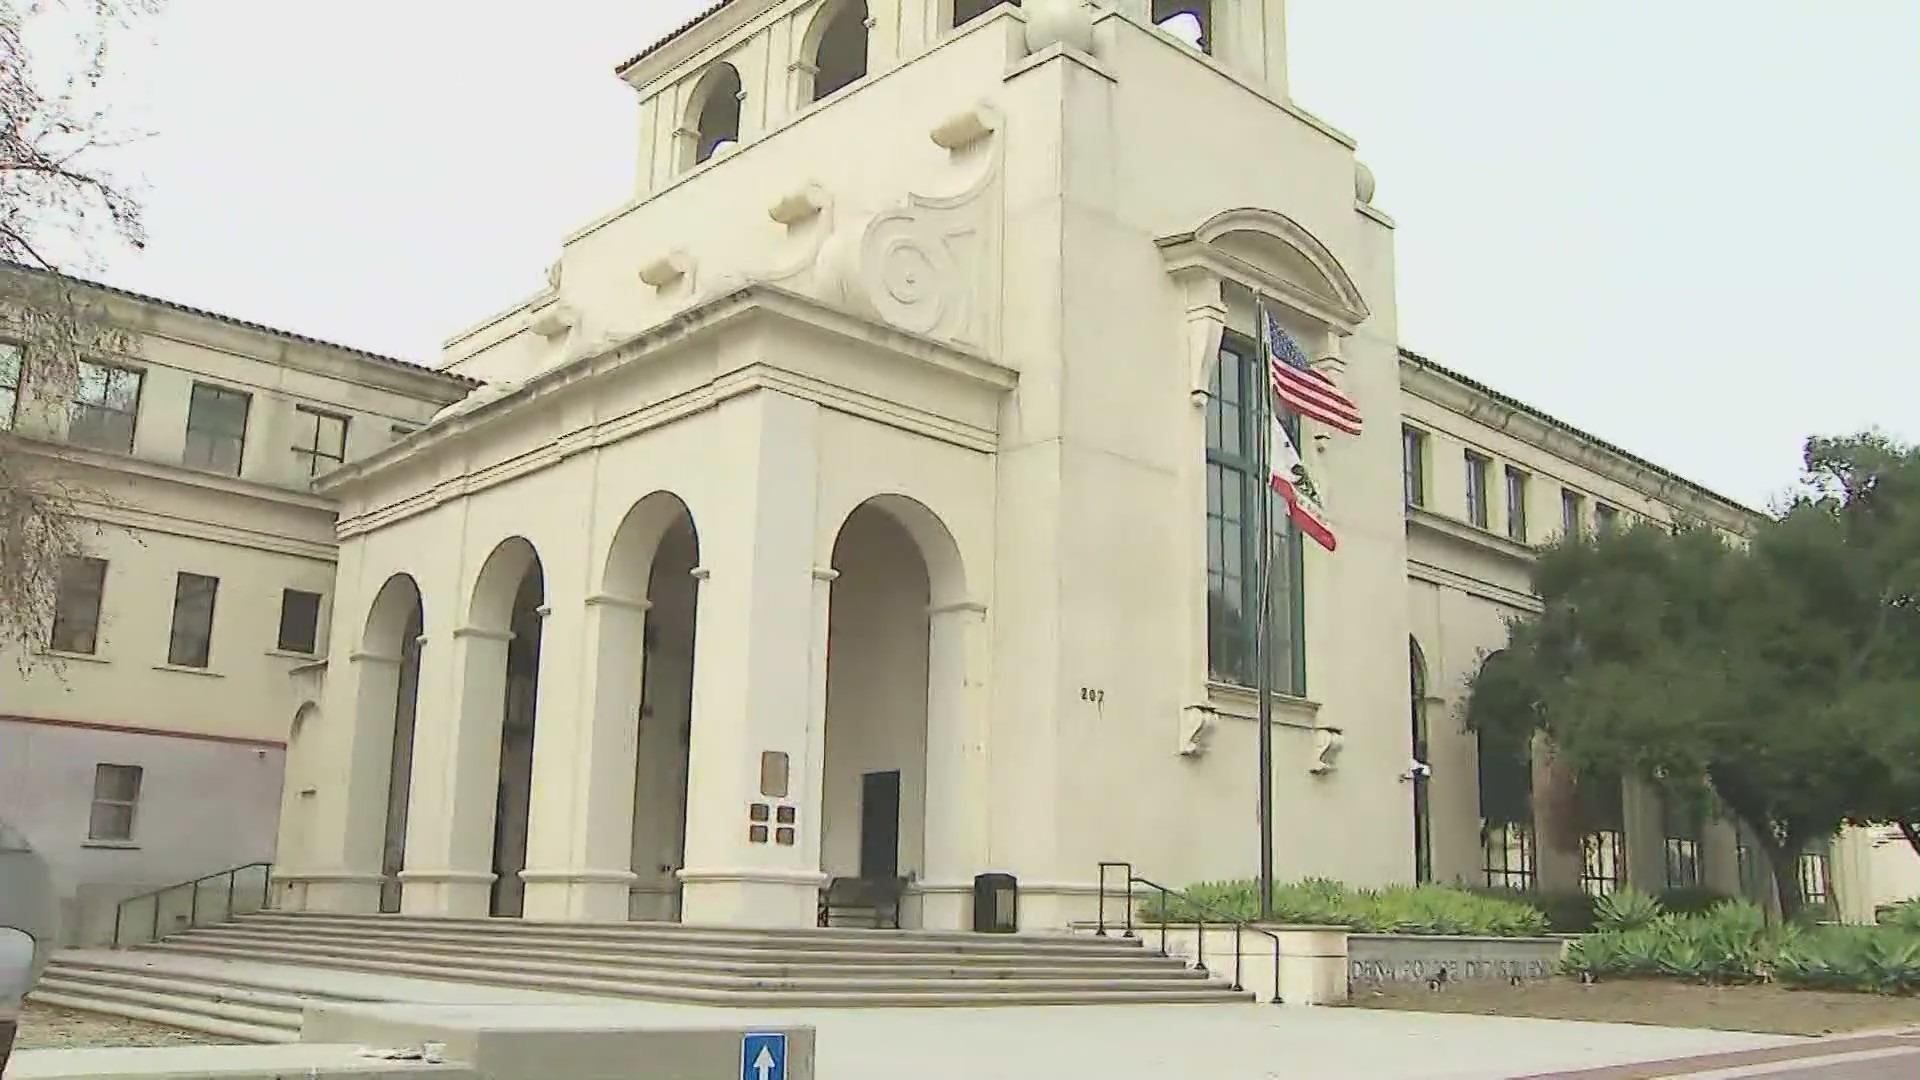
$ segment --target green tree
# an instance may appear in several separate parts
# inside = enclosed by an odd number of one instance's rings
[[[1893,823],[1920,856],[1920,447],[1903,444],[1875,431],[1842,438],[1809,440],[1803,485],[1769,534],[1767,548],[1785,564],[1817,567],[1817,589],[1834,631],[1832,662],[1842,670],[1826,720],[1865,749],[1871,765],[1856,782],[1859,798],[1850,819],[1859,824]]]
[[[1849,821],[1898,820],[1913,835],[1920,756],[1916,749],[1916,574],[1920,572],[1913,451],[1878,436],[1809,441],[1807,485],[1776,518],[1758,522],[1749,544],[1735,544],[1704,525],[1665,529],[1649,526],[1563,542],[1541,553],[1532,573],[1541,615],[1513,622],[1501,663],[1485,666],[1471,687],[1465,718],[1469,727],[1508,741],[1544,731],[1562,762],[1579,776],[1625,775],[1651,781],[1675,797],[1721,804],[1749,829],[1770,864],[1784,915],[1801,909],[1796,862],[1803,848]]]

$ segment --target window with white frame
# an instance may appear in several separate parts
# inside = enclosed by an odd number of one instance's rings
[[[294,443],[292,449],[301,470],[308,477],[316,477],[344,463],[349,419],[302,405],[296,407]]]
[[[236,476],[241,473],[251,395],[243,391],[206,383],[194,383],[190,397],[183,462],[190,467]]]
[[[134,448],[137,417],[143,379],[142,373],[131,369],[82,360],[78,365],[74,396],[69,406],[67,441],[78,445],[114,453],[129,454]]]
[[[1509,538],[1521,543],[1527,542],[1528,533],[1527,520],[1527,498],[1529,475],[1523,471],[1508,465],[1505,470],[1506,501],[1507,507],[1506,531]]]
[[[94,655],[97,651],[105,577],[108,565],[105,560],[89,557],[71,556],[63,560],[49,641],[51,650],[82,655]]]
[[[1466,478],[1466,508],[1469,521],[1478,528],[1486,529],[1490,522],[1490,511],[1488,493],[1491,462],[1486,456],[1468,449],[1464,454]]]
[[[88,826],[88,840],[112,843],[125,843],[134,840],[138,803],[143,776],[142,766],[103,763],[96,766]]]

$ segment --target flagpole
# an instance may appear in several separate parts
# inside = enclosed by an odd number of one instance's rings
[[[1258,345],[1257,472],[1259,491],[1257,522],[1259,550],[1256,557],[1259,609],[1254,652],[1256,670],[1259,846],[1259,920],[1269,924],[1273,917],[1274,871],[1274,828],[1272,775],[1271,628],[1271,507],[1272,499],[1270,434],[1273,418],[1271,375],[1272,361],[1267,311],[1263,295],[1256,293],[1256,314]]]

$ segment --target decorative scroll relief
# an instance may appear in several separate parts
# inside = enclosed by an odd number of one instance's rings
[[[1000,194],[1004,145],[997,135],[1002,121],[996,110],[983,105],[942,122],[929,136],[950,153],[949,168],[960,175],[952,190],[943,194],[914,193],[892,208],[851,221],[831,237],[821,254],[823,298],[905,330],[981,350],[989,350],[998,339],[998,305],[990,302],[999,270],[1003,221]]]

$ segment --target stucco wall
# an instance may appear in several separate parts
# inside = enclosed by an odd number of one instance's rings
[[[283,761],[280,747],[154,734],[0,720],[0,814],[24,832],[52,869],[61,899],[64,941],[104,941],[111,933],[114,904],[121,898],[249,862],[273,857]],[[89,842],[88,823],[97,764],[139,766],[143,770],[131,842]]]

